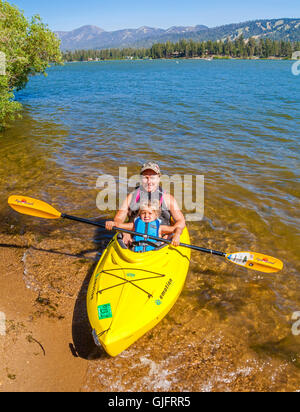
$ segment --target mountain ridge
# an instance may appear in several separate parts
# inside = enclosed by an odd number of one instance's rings
[[[106,31],[97,26],[89,25],[85,25],[71,31],[59,31],[55,32],[61,41],[61,48],[63,51],[81,49],[95,49],[118,48],[131,47],[135,48],[140,47],[150,47],[155,43],[168,41],[175,42],[185,39],[191,39],[197,41],[218,40],[223,41],[227,39],[233,41],[240,36],[243,35],[245,39],[252,37],[257,39],[264,38],[270,38],[274,40],[296,41],[300,41],[300,19],[296,18],[279,18],[277,19],[268,19],[252,20],[240,23],[234,23],[210,28],[204,25],[188,26],[172,26],[167,29],[156,28],[147,26],[142,26],[136,29],[131,28],[112,31]]]

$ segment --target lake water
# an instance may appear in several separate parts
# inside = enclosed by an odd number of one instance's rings
[[[6,200],[10,194],[21,193],[47,201],[66,213],[103,218],[114,215],[96,209],[96,182],[99,175],[108,174],[118,177],[120,166],[127,167],[129,176],[138,173],[140,164],[150,159],[159,163],[164,174],[205,175],[205,212],[203,221],[188,223],[193,244],[228,252],[251,250],[277,257],[284,262],[284,270],[278,274],[266,275],[241,269],[218,258],[194,252],[185,290],[168,318],[152,331],[151,339],[144,338],[117,360],[94,361],[89,368],[86,390],[184,390],[300,390],[300,337],[292,333],[292,314],[300,310],[299,220],[300,175],[299,158],[300,97],[300,77],[291,74],[291,61],[244,61],[162,60],[158,61],[126,61],[75,63],[49,69],[47,78],[38,76],[31,79],[26,89],[16,95],[24,106],[23,120],[17,120],[0,138],[0,173],[2,230],[8,230],[13,224],[21,234],[30,229],[50,234],[53,227],[62,238],[66,232],[90,240],[94,237],[89,227],[64,222],[40,221],[20,216],[7,209]],[[127,378],[114,375],[120,367],[127,368]],[[103,367],[110,369],[109,379],[104,373]],[[136,368],[144,371],[144,375],[136,373]],[[172,356],[168,350],[172,344]]]

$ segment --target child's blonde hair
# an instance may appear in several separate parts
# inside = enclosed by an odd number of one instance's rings
[[[142,211],[147,209],[151,209],[155,211],[158,218],[161,214],[161,208],[159,202],[156,200],[150,201],[142,203],[140,205],[139,212],[139,216]]]

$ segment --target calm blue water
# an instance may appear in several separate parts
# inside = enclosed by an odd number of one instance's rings
[[[27,88],[16,97],[29,108],[31,115],[38,119],[58,123],[69,132],[68,144],[64,148],[66,153],[82,160],[82,151],[88,155],[87,165],[96,154],[118,161],[132,161],[130,150],[134,149],[136,160],[150,156],[159,158],[164,169],[171,170],[175,164],[185,170],[197,172],[217,169],[221,172],[232,170],[243,172],[248,169],[248,158],[253,161],[259,174],[259,165],[269,162],[294,171],[298,167],[296,153],[299,149],[299,133],[300,115],[299,104],[300,78],[291,74],[291,62],[285,61],[169,61],[147,61],[76,63],[50,69],[47,78],[41,76],[32,78]]]
[[[26,89],[17,95],[35,121],[41,122],[35,128],[34,134],[49,149],[49,157],[63,169],[64,178],[78,186],[86,184],[86,176],[93,176],[93,183],[100,173],[118,174],[118,165],[127,166],[136,173],[139,163],[149,159],[158,160],[164,173],[204,174],[211,197],[228,199],[237,206],[242,203],[245,208],[256,209],[259,204],[272,208],[273,213],[287,224],[294,227],[299,220],[298,210],[294,208],[300,196],[299,176],[300,78],[291,73],[292,61],[227,61],[165,60],[161,61],[126,61],[83,63],[75,63],[49,69],[47,78],[40,76],[32,78]],[[55,126],[58,130],[55,138]]]

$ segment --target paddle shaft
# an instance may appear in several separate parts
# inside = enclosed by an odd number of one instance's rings
[[[180,243],[179,245],[183,247],[213,255],[224,257],[230,262],[249,269],[267,273],[275,273],[283,269],[283,262],[271,256],[268,256],[264,254],[252,252],[240,252],[228,254],[210,249],[208,249],[193,245]],[[13,209],[19,213],[46,219],[55,219],[64,218],[91,225],[100,227],[106,230],[106,225],[103,223],[98,223],[91,220],[77,217],[61,213],[50,205],[40,200],[28,197],[28,196],[13,195],[8,198],[8,203]],[[113,227],[113,230],[117,232],[123,232],[135,236],[139,236],[143,238],[145,242],[149,239],[168,244],[172,244],[171,240],[143,234],[135,232],[130,230]]]
[[[126,229],[122,229],[117,227],[113,227],[113,231],[121,232],[133,235],[134,236],[139,236],[144,237],[145,240],[149,239],[162,242],[169,244],[173,243],[172,242],[171,240],[166,239],[157,237],[150,235],[144,235],[140,233],[132,231]],[[61,213],[61,217],[63,218],[79,222],[95,226],[100,227],[105,229],[105,224],[101,223],[94,222],[88,219],[81,218]],[[223,252],[213,250],[191,245],[180,243],[180,246],[206,253],[223,257],[226,257],[226,254]]]

